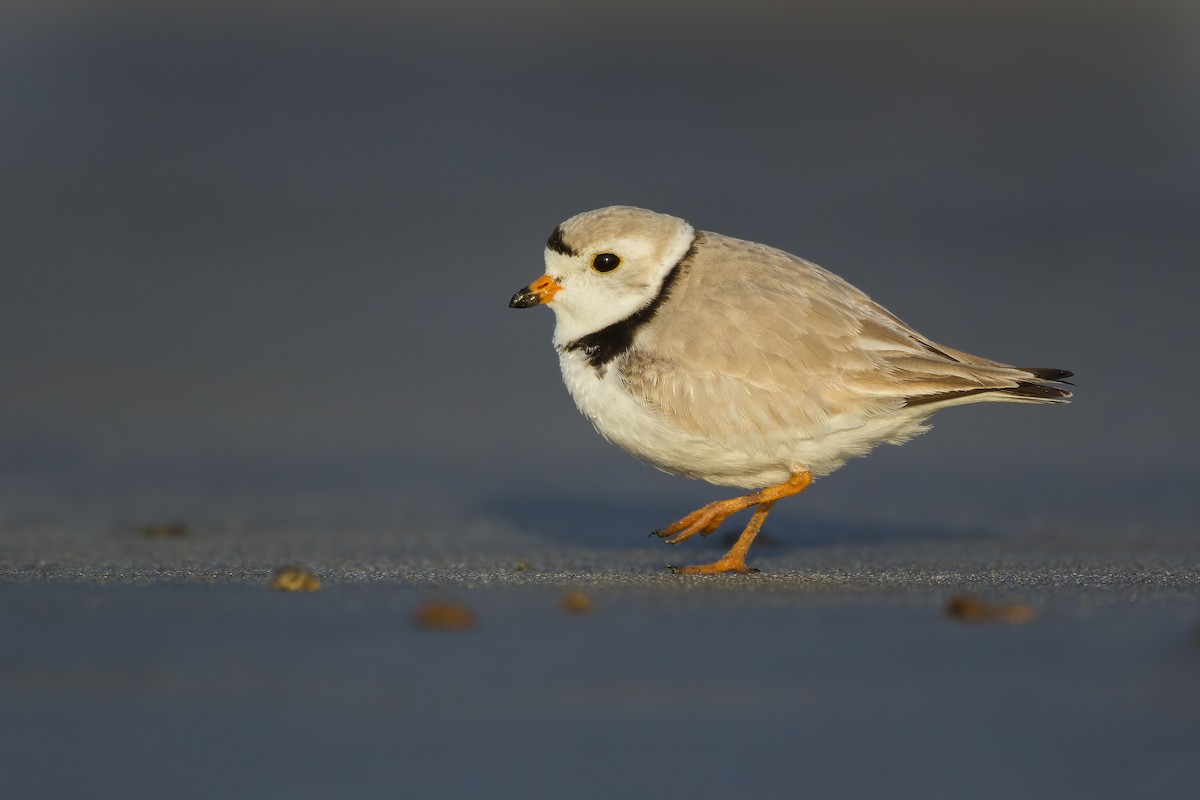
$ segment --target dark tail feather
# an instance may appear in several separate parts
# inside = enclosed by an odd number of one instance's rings
[[[1028,400],[1034,402],[1067,402],[1072,396],[1072,391],[1056,386],[1049,385],[1040,381],[1055,382],[1074,385],[1064,379],[1074,375],[1071,371],[1049,368],[1017,368],[1032,375],[1037,381],[1020,381],[1017,386],[1004,388],[982,388],[954,391],[906,398],[904,405],[910,407],[936,403],[941,403],[975,395],[993,394]]]
[[[1072,392],[1063,388],[1037,383],[1021,383],[1017,387],[1000,391],[1005,394],[1012,396],[1029,398],[1035,400],[1042,400],[1050,402],[1064,401],[1072,397]]]
[[[1064,379],[1073,377],[1074,373],[1071,371],[1049,368],[1034,368],[1020,367],[1020,369],[1030,373],[1040,380],[1045,381],[1061,382],[1070,385],[1074,385],[1069,381]]]

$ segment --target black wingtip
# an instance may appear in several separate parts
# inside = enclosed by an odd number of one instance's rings
[[[1069,390],[1058,387],[1033,383],[1022,383],[1018,387],[1001,391],[1005,394],[1012,396],[1052,402],[1069,400],[1073,395]]]
[[[1074,386],[1071,382],[1064,379],[1075,375],[1071,371],[1052,368],[1032,368],[1020,367],[1019,369],[1031,375],[1036,380],[1020,381],[1016,387],[996,388],[992,387],[961,390],[936,394],[908,397],[904,399],[904,407],[910,407],[943,403],[977,395],[1000,394],[1011,397],[1051,403],[1069,402],[1074,394],[1069,390],[1049,383],[1056,383]]]
[[[1052,368],[1037,368],[1019,367],[1024,371],[1028,372],[1040,380],[1068,383],[1065,379],[1072,377],[1076,374],[1071,371]]]

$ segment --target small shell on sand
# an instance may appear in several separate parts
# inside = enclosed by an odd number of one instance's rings
[[[290,565],[281,567],[275,571],[267,586],[273,590],[289,592],[313,592],[321,590],[322,586],[320,580],[314,572]]]
[[[444,601],[430,601],[419,607],[414,616],[414,623],[419,627],[431,630],[454,631],[468,630],[475,625],[475,615],[468,607],[459,603]]]
[[[1028,623],[1034,619],[1035,613],[1032,607],[1023,603],[989,603],[971,595],[958,595],[951,598],[946,605],[946,613],[953,618],[969,622],[999,622],[1015,624]]]
[[[580,614],[585,614],[591,611],[592,603],[590,597],[582,591],[572,591],[565,594],[561,600],[561,606],[563,610],[569,613]]]

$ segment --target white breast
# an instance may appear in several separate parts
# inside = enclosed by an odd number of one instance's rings
[[[611,366],[598,373],[580,351],[560,352],[560,365],[565,383],[579,410],[587,417],[602,436],[641,460],[666,472],[704,480],[719,485],[757,488],[785,481],[793,471],[783,458],[767,458],[761,453],[748,453],[722,446],[713,441],[682,433],[667,420],[633,396],[622,383],[617,369]]]
[[[735,446],[736,432],[724,431],[722,436],[707,438],[686,434],[630,393],[620,379],[619,370],[611,366],[597,373],[580,351],[560,352],[560,365],[564,381],[579,410],[589,419],[600,434],[639,459],[669,473],[700,479],[719,485],[758,488],[781,483],[798,471],[807,469],[817,476],[829,474],[851,458],[863,455],[882,441],[898,444],[925,430],[923,414],[893,414],[855,419],[852,423],[816,431],[787,431],[768,450]]]

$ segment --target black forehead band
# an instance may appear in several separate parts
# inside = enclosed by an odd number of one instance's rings
[[[566,243],[563,237],[561,225],[555,228],[548,240],[546,246],[550,250],[563,255],[572,256],[577,256],[579,252]]]

